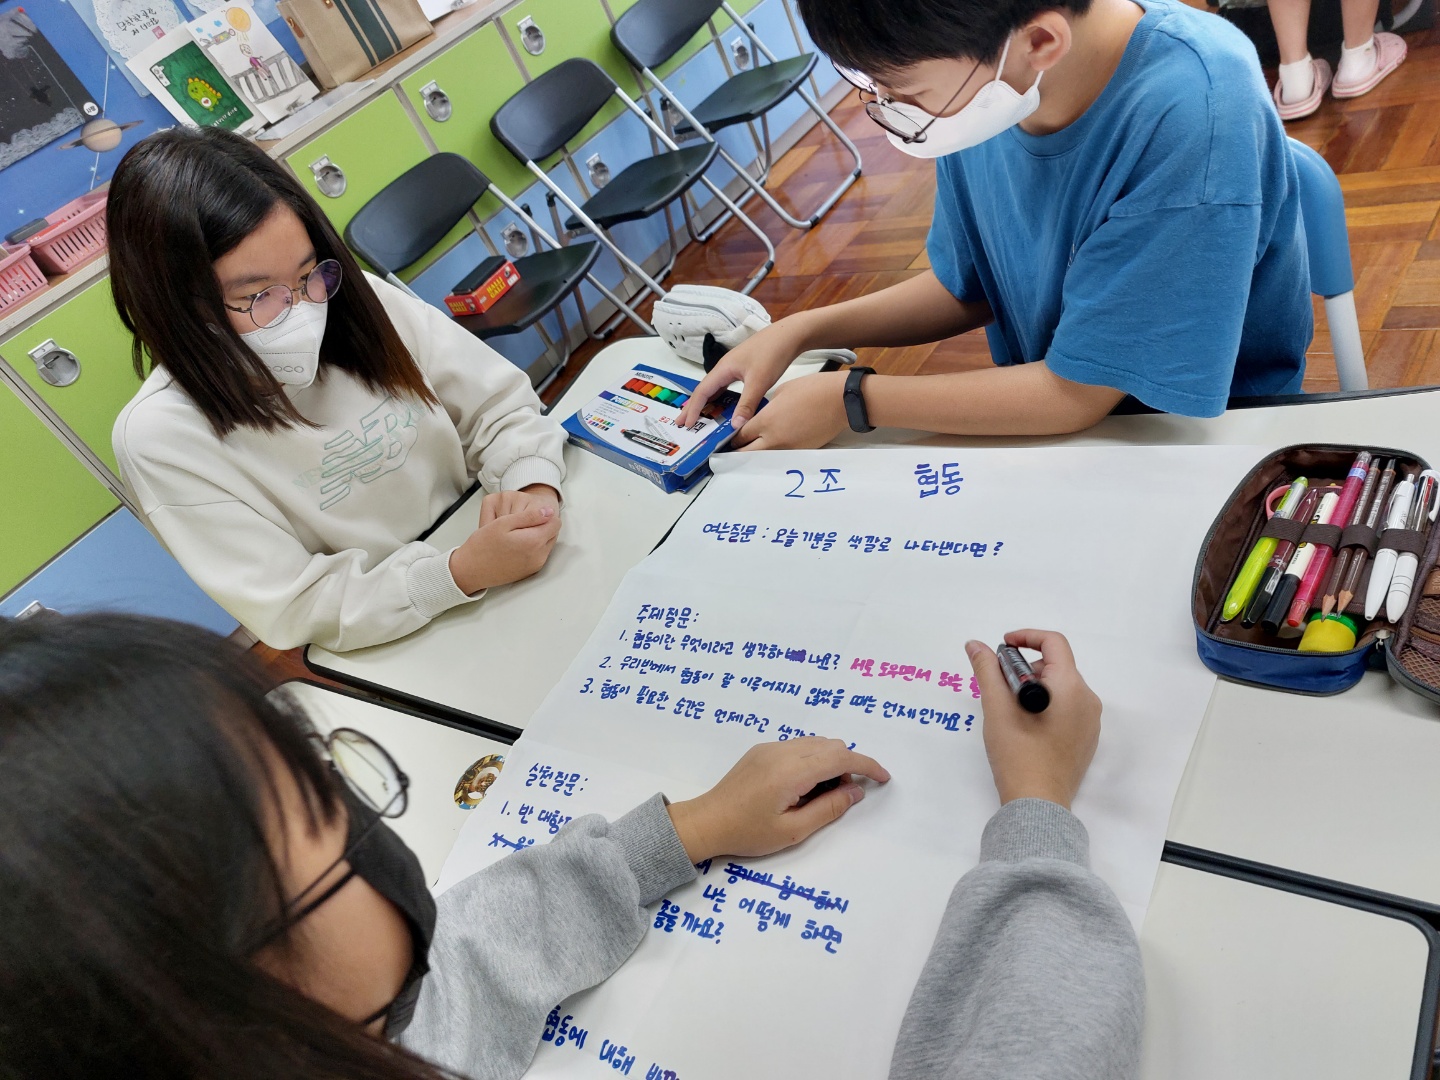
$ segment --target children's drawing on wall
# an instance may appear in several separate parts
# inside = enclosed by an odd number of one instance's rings
[[[197,43],[253,112],[269,124],[278,121],[315,97],[319,92],[249,5],[231,4],[189,22],[187,28]]]
[[[137,92],[144,95],[154,90],[125,63],[172,30],[190,21],[214,12],[222,13],[232,5],[228,0],[68,0]],[[253,13],[259,23],[276,22],[280,17],[274,0],[259,0]]]
[[[99,106],[27,14],[21,8],[0,13],[0,170],[63,136],[99,115]]]
[[[130,69],[169,111],[182,122],[194,126],[218,126],[248,134],[263,123],[219,71],[210,58],[185,30],[178,30],[147,47],[128,62]]]
[[[125,63],[185,21],[186,15],[173,0],[72,0],[73,7],[120,70],[141,95],[151,92]]]

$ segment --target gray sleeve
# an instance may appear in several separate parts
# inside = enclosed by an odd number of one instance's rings
[[[991,819],[983,833],[980,864],[956,884],[934,944],[908,1005],[892,1058],[890,1080],[945,1078],[972,1080],[1123,1080],[1138,1075],[1145,987],[1138,942],[1118,898],[1088,867],[1088,837],[1081,822],[1056,803],[1024,798],[1005,805]]]
[[[476,1080],[508,1080],[524,1074],[536,1050],[548,1012],[568,996],[606,980],[636,949],[650,924],[646,906],[696,876],[659,794],[612,823],[597,815],[584,816],[568,824],[551,843],[515,853],[453,886],[439,897],[437,926],[414,1018],[399,1040],[412,1052]]]

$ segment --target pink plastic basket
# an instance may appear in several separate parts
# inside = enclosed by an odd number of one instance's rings
[[[21,244],[16,249],[0,248],[0,313],[45,288],[47,282],[31,255],[29,244]]]
[[[56,274],[68,273],[93,256],[102,253],[106,248],[105,192],[86,194],[47,216],[50,227],[28,239],[35,262],[45,271]]]

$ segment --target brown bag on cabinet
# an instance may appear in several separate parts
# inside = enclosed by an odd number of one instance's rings
[[[432,33],[431,25],[416,0],[279,0],[278,9],[294,34],[320,85],[327,89],[357,79],[392,56]]]

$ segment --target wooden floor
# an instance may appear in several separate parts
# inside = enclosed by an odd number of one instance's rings
[[[1341,103],[1327,98],[1318,114],[1287,126],[1290,134],[1321,151],[1340,176],[1347,201],[1357,304],[1371,385],[1378,387],[1440,383],[1440,29],[1408,36],[1409,57],[1399,70],[1369,95]],[[745,208],[776,243],[778,265],[754,293],[774,317],[870,292],[902,280],[927,266],[925,247],[934,194],[934,166],[896,152],[850,96],[832,114],[863,152],[864,175],[816,228],[806,233],[786,227],[754,199]],[[818,125],[776,165],[770,185],[784,204],[813,207],[849,168],[849,157]],[[761,258],[761,248],[750,234],[732,222],[707,244],[684,248],[667,284],[686,282],[738,287]],[[982,331],[932,345],[862,352],[863,361],[889,373],[930,373],[974,368],[991,362]],[[1305,386],[1308,391],[1338,388],[1328,334],[1319,302]],[[567,365],[576,370],[601,347],[588,342]],[[554,383],[553,398],[569,383],[569,370]]]

